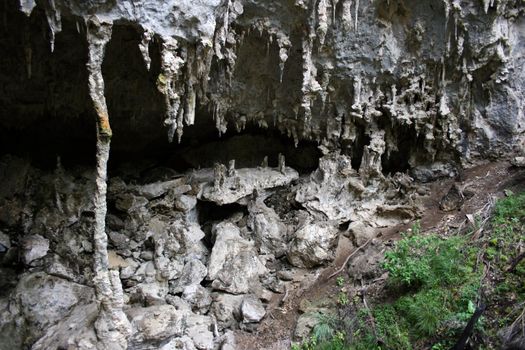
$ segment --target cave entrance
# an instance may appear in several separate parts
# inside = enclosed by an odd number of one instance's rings
[[[51,53],[48,35],[42,35],[42,27],[48,27],[44,11],[37,6],[29,18],[19,11],[16,1],[10,3],[6,26],[0,29],[0,37],[6,45],[0,45],[0,81],[4,87],[4,93],[0,98],[0,154],[12,154],[30,159],[38,168],[55,169],[59,157],[63,166],[87,165],[93,166],[95,162],[95,116],[87,88],[88,84],[86,65],[88,53],[85,28],[72,17],[64,17],[62,31],[56,34],[54,49]],[[320,155],[315,142],[300,141],[298,145],[275,129],[261,129],[250,123],[238,134],[231,122],[225,135],[219,138],[212,115],[204,107],[196,111],[195,126],[185,126],[181,144],[167,142],[167,129],[163,124],[165,117],[164,97],[157,91],[156,82],[160,69],[159,43],[153,40],[149,48],[151,67],[147,69],[139,47],[142,37],[141,29],[130,23],[117,23],[113,27],[112,37],[107,46],[102,69],[105,85],[105,93],[113,134],[108,174],[115,175],[122,164],[127,163],[138,173],[157,167],[167,167],[178,173],[194,168],[212,167],[215,162],[227,163],[235,158],[237,168],[259,166],[267,156],[269,166],[277,166],[278,153],[285,154],[287,164],[302,173],[307,173],[317,168]],[[24,31],[19,31],[20,23],[24,23]]]

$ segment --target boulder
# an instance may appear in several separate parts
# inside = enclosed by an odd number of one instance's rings
[[[205,288],[199,284],[190,285],[185,287],[182,294],[182,299],[192,305],[193,310],[202,314],[207,312],[212,302],[211,296],[209,291]]]
[[[131,343],[141,343],[147,341],[153,341],[160,343],[165,340],[174,336],[183,336],[184,324],[187,313],[176,309],[170,305],[155,305],[148,307],[139,307],[126,310],[126,313],[132,325],[132,332]]]
[[[288,259],[291,264],[298,267],[311,268],[318,266],[333,260],[334,256],[338,230],[328,222],[308,222],[296,231],[295,236],[291,244],[291,247],[288,253]]]
[[[247,295],[242,301],[241,307],[241,311],[242,319],[243,323],[255,323],[260,322],[262,318],[266,315],[266,311],[264,306],[260,300],[256,297],[252,295]]]
[[[230,327],[236,323],[236,320],[241,320],[240,311],[240,307],[243,299],[242,295],[221,294],[217,293],[212,296],[213,301],[211,307],[211,312],[215,317],[221,327],[225,328]]]
[[[170,283],[170,293],[175,294],[182,292],[186,286],[198,285],[205,278],[208,273],[206,266],[198,259],[191,259],[185,264],[180,277],[176,280]]]
[[[208,279],[212,280],[212,288],[222,290],[235,294],[247,293],[259,285],[259,276],[267,272],[266,268],[260,260],[253,243],[246,240],[241,237],[239,228],[232,223],[227,222],[218,224],[214,227],[213,231],[216,237],[216,241],[211,254],[208,265]]]
[[[31,235],[23,238],[21,246],[22,246],[22,259],[25,264],[30,265],[36,260],[46,256],[49,250],[49,241],[45,238],[39,235]]]
[[[266,206],[263,200],[257,200],[251,203],[248,208],[250,213],[248,222],[248,226],[252,229],[257,244],[261,254],[272,254],[278,258],[286,254],[287,248],[287,228],[281,220],[277,213],[273,209]]]

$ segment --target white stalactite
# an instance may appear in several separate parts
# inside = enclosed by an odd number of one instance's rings
[[[148,71],[150,70],[151,60],[151,58],[149,54],[149,44],[154,34],[152,31],[146,29],[143,34],[141,42],[139,44],[139,49],[143,57],[146,67]]]
[[[324,45],[325,39],[327,33],[328,27],[327,0],[319,0],[317,10],[317,25],[316,32],[320,45],[320,46]]]
[[[169,142],[172,142],[176,131],[182,137],[182,130],[177,129],[181,126],[178,124],[179,110],[181,107],[181,96],[183,93],[179,80],[182,66],[184,65],[184,60],[177,55],[176,51],[178,47],[178,43],[176,39],[172,38],[166,38],[162,45],[161,58],[161,72],[157,80],[157,89],[165,96],[166,110],[166,115],[165,124],[168,128],[168,138]]]
[[[93,104],[97,117],[96,185],[94,198],[95,224],[93,235],[94,250],[93,255],[93,265],[94,275],[93,280],[97,301],[99,305],[99,314],[95,324],[96,334],[104,349],[127,349],[127,338],[131,333],[131,326],[126,316],[122,310],[123,304],[123,294],[118,271],[109,271],[107,244],[108,239],[105,229],[105,224],[107,209],[106,195],[107,191],[107,164],[109,157],[111,136],[112,136],[104,92],[104,82],[102,72],[102,65],[105,48],[111,37],[112,25],[108,23],[99,23],[98,19],[95,17],[87,21],[87,39],[89,46],[88,61],[87,65],[89,94]]]

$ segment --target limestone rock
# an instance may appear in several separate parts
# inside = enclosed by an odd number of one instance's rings
[[[352,236],[356,245],[356,246],[360,246],[374,236],[375,230],[371,227],[361,222],[355,222],[349,223],[348,231]]]
[[[327,222],[308,222],[296,231],[295,236],[291,244],[291,248],[287,256],[291,264],[298,267],[305,267],[310,268],[321,265],[330,261],[334,258],[335,250],[335,245],[338,231],[333,225]]]
[[[240,309],[243,298],[243,296],[241,295],[219,294],[217,293],[212,296],[213,302],[211,306],[211,311],[219,323],[223,327],[230,327],[236,323],[236,320],[241,320]]]
[[[218,224],[214,228],[216,241],[211,254],[208,265],[208,279],[212,280],[212,287],[235,294],[247,293],[258,285],[259,276],[266,273],[266,268],[260,260],[253,243],[242,238],[238,227],[231,223],[226,222]]]
[[[189,285],[184,288],[182,295],[183,300],[187,301],[192,307],[196,311],[202,314],[207,312],[212,302],[210,292],[199,284],[192,284],[194,285]]]
[[[187,314],[176,310],[172,305],[156,305],[154,306],[133,308],[125,311],[131,323],[133,331],[131,339],[131,343],[141,343],[145,341],[154,341],[160,344],[162,341],[175,336],[182,336],[184,329],[184,320]]]
[[[299,176],[298,172],[291,168],[287,167],[284,172],[280,172],[276,169],[266,168],[259,168],[255,169],[249,168],[237,169],[235,177],[229,177],[225,179],[225,183],[218,188],[211,184],[207,186],[203,189],[202,198],[206,200],[214,202],[220,205],[233,203],[238,201],[247,196],[252,194],[254,190],[260,191],[265,189],[288,185]]]
[[[266,311],[264,306],[260,300],[252,295],[250,295],[245,297],[242,301],[241,308],[241,312],[244,323],[255,323],[260,322],[265,315],[266,315]]]
[[[192,259],[185,264],[181,275],[179,279],[171,283],[170,290],[171,294],[176,294],[182,292],[185,287],[189,286],[198,285],[205,278],[208,273],[207,269],[201,261],[197,259]]]
[[[261,254],[274,254],[277,258],[285,255],[287,248],[287,228],[280,219],[275,210],[266,206],[262,200],[258,200],[248,206],[250,214],[249,219],[249,225],[252,229]]]
[[[24,237],[22,244],[22,258],[25,264],[29,265],[34,261],[43,257],[47,255],[49,248],[49,241],[45,238],[39,235],[33,235]]]

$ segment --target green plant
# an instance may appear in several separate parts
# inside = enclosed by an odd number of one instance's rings
[[[437,286],[455,283],[463,277],[466,272],[463,262],[465,254],[463,246],[465,241],[463,237],[454,237],[447,239],[443,239],[436,235],[423,236],[419,235],[403,235],[403,239],[398,242],[393,250],[385,254],[385,259],[383,266],[389,273],[389,278],[391,282],[401,287],[414,288],[418,288],[422,286]]]
[[[342,287],[344,285],[345,281],[344,277],[341,276],[337,277],[336,282],[336,283],[338,287]]]
[[[344,292],[339,292],[338,297],[338,303],[343,306],[344,306],[348,305],[350,301],[347,294]]]

